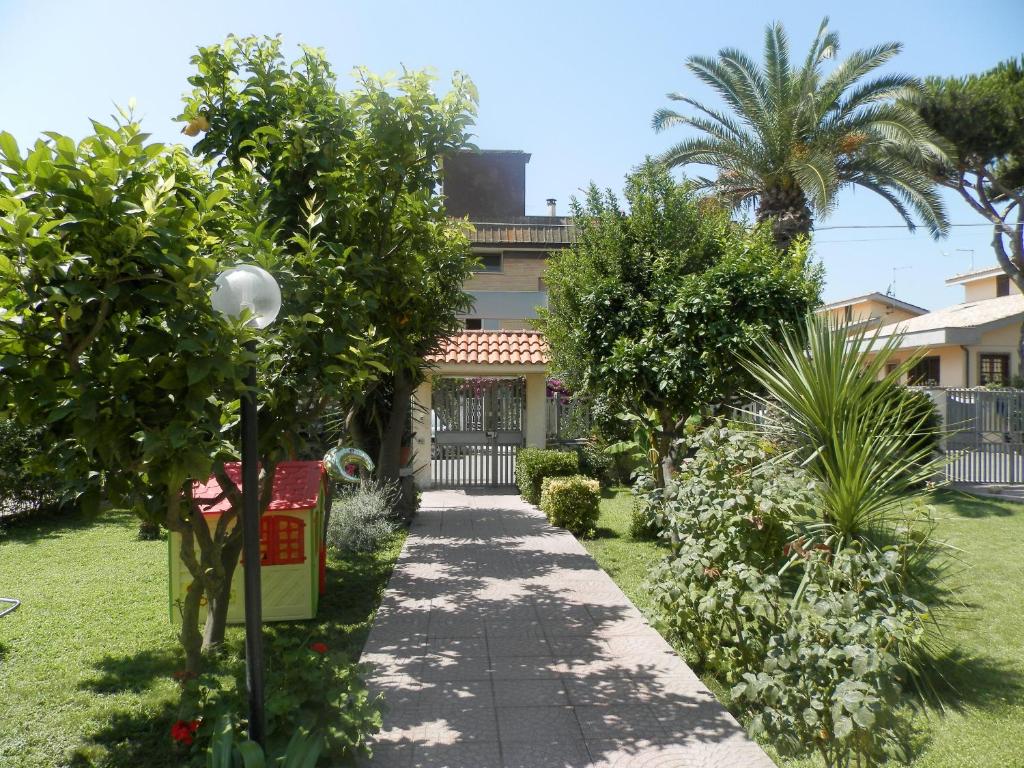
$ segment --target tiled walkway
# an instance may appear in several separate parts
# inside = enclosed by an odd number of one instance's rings
[[[770,768],[773,764],[744,732],[571,535],[548,525],[541,514],[515,496],[427,491],[361,657],[375,666],[371,687],[385,694],[389,708],[375,742],[373,766],[444,766],[448,768],[617,766],[708,768]]]

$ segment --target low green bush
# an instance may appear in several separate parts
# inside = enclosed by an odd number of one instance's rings
[[[576,453],[534,448],[523,448],[518,454],[516,461],[516,483],[524,499],[533,504],[539,504],[541,496],[541,488],[544,478],[575,475],[580,473],[579,459]]]
[[[642,496],[637,495],[633,497],[630,516],[629,533],[630,537],[637,540],[657,540],[660,531],[652,513],[652,507]]]
[[[26,427],[13,420],[0,418],[0,516],[22,514],[49,509],[58,505],[63,487],[59,477],[37,465],[42,449],[42,430]]]
[[[611,487],[615,482],[613,457],[605,452],[603,447],[593,442],[586,442],[580,446],[578,454],[580,473],[587,476],[598,480],[602,488]]]
[[[331,549],[342,552],[372,552],[380,548],[395,532],[396,526],[392,519],[399,493],[396,486],[384,486],[371,481],[364,481],[355,486],[343,489],[333,500],[326,533],[326,542]]]
[[[550,523],[563,528],[579,536],[593,535],[599,514],[600,486],[597,480],[580,475],[565,477],[548,477],[543,480],[540,508],[545,512]]]

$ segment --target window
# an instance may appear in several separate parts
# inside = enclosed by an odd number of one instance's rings
[[[1010,293],[1010,289],[1009,276],[1005,275],[1001,275],[996,277],[996,296],[999,297],[1008,296]]]
[[[305,522],[298,518],[286,515],[264,515],[260,520],[261,563],[264,566],[300,564],[305,562],[304,542],[304,532]]]
[[[989,384],[998,384],[1002,385],[1007,383],[1009,379],[1009,354],[981,354],[979,370],[980,384],[984,385]]]
[[[500,321],[496,319],[485,318],[481,320],[481,328],[484,330],[499,330],[501,325]]]
[[[853,316],[852,313],[853,309],[852,305],[849,305],[844,308],[844,322],[849,325],[852,321]]]
[[[475,252],[474,254],[479,260],[479,265],[473,268],[475,272],[487,272],[498,273],[502,272],[502,252]]]
[[[897,363],[891,363],[886,363],[885,370],[885,374],[888,375],[892,374],[896,369],[898,365]]]
[[[468,330],[478,330],[482,329],[482,322],[481,318],[466,318],[465,323],[465,328]]]
[[[937,356],[930,356],[921,359],[917,364],[910,369],[907,376],[907,381],[909,385],[916,386],[938,386],[940,379],[940,358]]]

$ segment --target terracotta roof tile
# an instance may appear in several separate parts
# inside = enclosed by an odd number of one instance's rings
[[[529,364],[546,365],[549,361],[549,354],[546,340],[541,332],[532,330],[465,330],[444,340],[436,353],[427,356],[427,361],[435,363],[496,364]]]
[[[324,471],[321,461],[285,461],[278,464],[275,471],[273,487],[273,498],[267,508],[269,511],[310,509],[316,506]],[[221,496],[221,488],[216,478],[212,477],[205,483],[195,482],[193,486],[193,498],[198,508],[205,514],[220,514],[230,509],[230,502]],[[238,461],[225,464],[226,475],[241,489],[241,465]]]

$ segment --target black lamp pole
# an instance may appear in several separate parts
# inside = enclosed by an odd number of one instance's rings
[[[256,366],[252,362],[246,376],[247,391],[241,398],[243,529],[245,633],[245,650],[249,713],[248,732],[250,740],[264,747],[265,733],[261,584],[260,497],[256,380]],[[256,355],[256,341],[247,342],[248,352]]]

